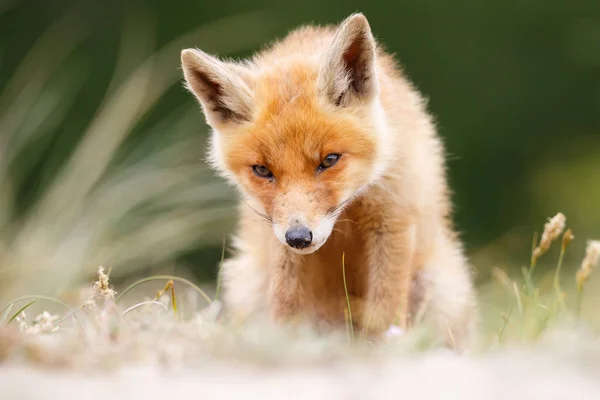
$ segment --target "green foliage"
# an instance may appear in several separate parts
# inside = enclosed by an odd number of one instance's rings
[[[96,65],[84,66],[86,45],[97,33],[88,10],[83,3],[68,10],[42,34],[23,57],[0,92],[0,230],[0,300],[28,290],[44,293],[54,293],[90,275],[98,265],[109,262],[118,278],[139,269],[176,263],[187,252],[213,245],[231,229],[232,195],[222,182],[216,180],[203,162],[205,132],[197,105],[192,101],[167,113],[157,111],[174,89],[180,90],[179,51],[200,42],[214,51],[233,52],[256,46],[267,39],[265,26],[270,14],[263,12],[242,13],[208,22],[157,46],[153,43],[158,27],[143,8],[133,8],[125,13],[117,52],[113,57],[114,71],[97,103],[85,113],[88,119],[81,120],[82,95],[94,97],[93,88],[96,83]],[[242,39],[228,35],[234,29],[248,30]]]
[[[600,8],[595,2],[534,1],[518,7],[506,2],[375,1],[371,3],[333,0],[324,5],[314,0],[281,3],[270,0],[215,2],[124,2],[62,1],[50,7],[42,0],[4,2],[0,9],[0,272],[0,299],[8,300],[24,290],[52,293],[90,276],[98,264],[110,263],[117,279],[146,270],[172,265],[189,270],[201,280],[214,279],[223,237],[231,233],[234,221],[232,192],[203,163],[206,135],[205,121],[192,98],[180,87],[179,50],[195,46],[222,56],[243,57],[298,25],[311,22],[333,24],[358,9],[366,14],[379,40],[400,59],[406,73],[430,100],[429,105],[447,145],[449,173],[456,206],[456,220],[470,251],[474,257],[483,282],[494,261],[485,256],[492,240],[512,262],[526,250],[521,245],[534,222],[557,209],[563,210],[581,235],[593,236],[600,225],[600,209],[591,199],[598,197],[600,130],[596,77],[599,31],[592,17]],[[540,274],[553,266],[541,264]],[[509,243],[497,243],[510,236]],[[581,252],[582,243],[573,244]]]

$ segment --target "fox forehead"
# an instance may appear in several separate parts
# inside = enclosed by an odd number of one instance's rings
[[[253,89],[256,107],[263,113],[275,115],[290,107],[300,104],[309,104],[317,98],[317,81],[319,68],[317,60],[303,60],[296,57],[291,57],[268,67],[255,66],[251,85]]]
[[[312,98],[301,91],[291,103],[284,104],[284,100],[280,100],[281,105],[277,107],[267,107],[258,111],[256,120],[239,128],[238,132],[231,132],[224,141],[227,164],[234,169],[256,164],[267,166],[275,173],[280,172],[300,171],[313,172],[315,167],[329,154],[338,153],[364,160],[373,160],[375,148],[374,135],[362,128],[353,115],[342,115],[322,108],[317,98]]]

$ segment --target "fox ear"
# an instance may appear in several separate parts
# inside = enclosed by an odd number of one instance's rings
[[[375,68],[375,56],[376,44],[366,17],[359,13],[349,17],[341,24],[325,57],[325,62],[321,69],[319,76],[319,88],[335,105],[344,105],[356,98],[361,99],[370,99],[376,94],[378,89]]]
[[[222,61],[199,50],[187,49],[181,52],[181,62],[188,89],[195,95],[202,107],[208,123],[212,126],[233,123],[240,123],[250,120],[251,116],[252,93],[236,69],[238,67]]]

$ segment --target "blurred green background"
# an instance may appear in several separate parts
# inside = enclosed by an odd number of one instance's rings
[[[56,290],[92,275],[99,263],[110,265],[120,276],[163,268],[185,271],[203,282],[214,278],[224,239],[235,227],[234,192],[204,167],[203,158],[207,128],[193,97],[182,89],[179,66],[179,50],[194,46],[226,57],[244,57],[298,25],[309,23],[334,24],[356,10],[365,13],[377,38],[399,59],[408,75],[427,98],[447,147],[449,172],[456,208],[455,219],[470,255],[484,277],[487,266],[517,259],[526,262],[533,230],[540,230],[545,219],[562,210],[578,239],[571,262],[580,261],[586,238],[600,237],[600,2],[576,0],[480,1],[467,0],[447,1],[420,0],[359,2],[344,0],[288,2],[227,0],[219,1],[4,1],[0,2],[0,230],[0,271],[24,282],[38,279],[36,290]]]

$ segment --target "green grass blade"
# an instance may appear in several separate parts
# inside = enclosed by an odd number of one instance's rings
[[[13,300],[3,307],[0,312],[3,312],[11,306],[21,301],[32,299],[37,300],[42,300],[52,302],[56,304],[60,305],[65,308],[69,311],[71,311],[71,307],[65,303],[59,300],[52,297],[40,295],[26,295]]]
[[[15,313],[14,313],[12,317],[8,320],[7,325],[11,323],[13,321],[24,311],[32,305],[36,303],[39,300],[34,300],[30,302],[29,302]]]
[[[14,307],[14,303],[11,303],[6,309],[2,315],[2,316],[0,319],[0,324],[3,324],[6,320],[7,319],[10,312],[13,308]]]
[[[219,266],[219,268],[217,274],[217,279],[215,295],[214,301],[217,301],[219,296],[220,291],[221,279],[221,271],[222,265],[224,261],[225,252],[226,240],[227,239],[223,238],[222,252],[221,256],[221,260]]]

